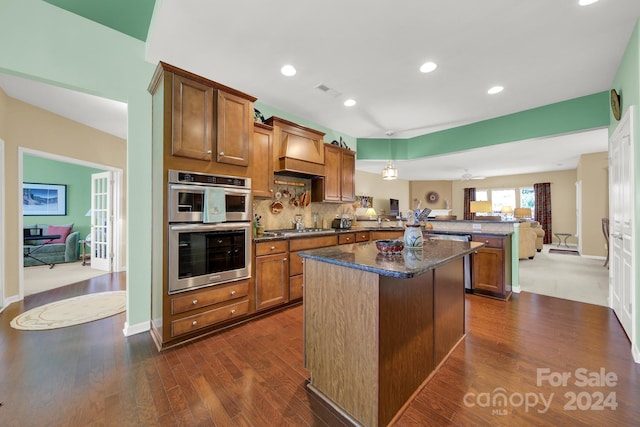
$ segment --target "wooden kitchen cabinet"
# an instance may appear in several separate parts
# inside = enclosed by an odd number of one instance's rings
[[[289,244],[290,263],[289,268],[290,298],[291,302],[295,299],[302,298],[303,294],[304,278],[304,265],[302,257],[298,256],[300,251],[339,245],[339,235],[327,235],[314,237],[290,239]]]
[[[312,201],[317,202],[351,202],[355,200],[355,152],[330,144],[325,144],[325,163],[324,176],[316,178],[312,182]]]
[[[325,155],[323,138],[325,134],[316,130],[302,126],[284,119],[273,116],[266,120],[266,124],[273,126],[273,167],[275,173],[303,173],[307,175],[316,175],[320,176],[324,174]]]
[[[274,177],[272,151],[273,127],[260,123],[254,123],[252,151],[252,159],[249,171],[249,175],[252,180],[252,192],[254,197],[267,198],[273,197],[274,193]]]
[[[473,276],[472,285],[473,293],[490,296],[502,299],[506,299],[510,298],[512,292],[511,279],[511,241],[510,236],[482,235],[472,235],[472,241],[485,243],[485,247],[479,249],[473,254],[472,261]]]
[[[222,163],[244,166],[248,166],[249,162],[249,154],[250,146],[253,135],[253,101],[243,97],[220,90],[217,90],[217,162]]]
[[[355,232],[356,242],[365,242],[370,241],[370,232],[368,231],[357,231],[359,232]]]
[[[179,75],[173,75],[172,112],[172,155],[207,161],[211,161],[214,138],[214,102],[215,92],[213,87]]]
[[[370,230],[370,241],[381,240],[394,239],[403,238],[404,234],[404,231],[398,230]]]
[[[255,244],[255,296],[256,310],[261,310],[283,304],[289,301],[289,277],[288,242],[285,240],[272,242],[260,242]]]

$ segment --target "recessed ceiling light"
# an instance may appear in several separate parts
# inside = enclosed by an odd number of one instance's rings
[[[581,6],[587,6],[592,4],[598,1],[599,0],[579,0],[578,4]]]
[[[488,94],[495,94],[499,93],[503,91],[504,87],[500,86],[494,86],[488,90]]]
[[[356,101],[353,99],[348,99],[344,101],[344,106],[348,107],[352,107],[352,106],[356,105]]]
[[[286,76],[290,77],[295,75],[297,71],[296,70],[292,65],[286,64],[288,65],[284,65],[281,69],[281,73]]]
[[[433,71],[437,68],[437,64],[436,64],[433,62],[426,62],[420,67],[420,71],[423,73],[428,73]]]

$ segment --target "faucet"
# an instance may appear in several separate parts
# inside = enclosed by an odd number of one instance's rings
[[[302,221],[302,215],[300,214],[296,214],[295,217],[295,221],[291,220],[294,225],[296,230],[302,230],[306,227],[304,227],[304,223]]]
[[[377,226],[380,227],[382,226],[382,219],[380,215],[378,216],[377,217]]]

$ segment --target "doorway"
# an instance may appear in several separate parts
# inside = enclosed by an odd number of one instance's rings
[[[108,271],[93,270],[89,264],[82,265],[82,261],[55,264],[50,270],[48,265],[31,267],[26,272],[24,267],[21,263],[19,274],[19,291],[20,297],[44,290],[48,287],[56,287],[115,271],[121,271],[123,267],[123,244],[124,240],[122,222],[123,170],[114,167],[20,147],[19,152],[19,187],[23,189],[25,180],[25,165],[37,161],[56,165],[60,164],[60,169],[64,171],[74,171],[64,178],[60,178],[70,183],[68,190],[76,189],[76,192],[68,191],[67,206],[71,215],[65,217],[69,221],[78,223],[74,227],[80,234],[79,238],[84,246],[84,242],[91,233],[90,222],[86,215],[91,213],[92,200],[91,189],[91,172],[100,172],[112,175],[113,201],[102,213],[113,219],[109,228],[111,242],[113,263],[109,265]],[[23,228],[25,224],[23,206],[19,202],[18,207],[19,228]],[[64,172],[60,172],[59,176],[64,176]],[[82,250],[78,247],[78,254]]]

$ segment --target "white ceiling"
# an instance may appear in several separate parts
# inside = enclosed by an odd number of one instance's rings
[[[261,102],[353,137],[386,137],[385,131],[395,131],[395,137],[404,138],[458,126],[608,90],[640,12],[639,0],[602,0],[588,7],[579,7],[576,0],[540,0],[524,2],[509,0],[406,0],[400,3],[378,0],[327,0],[315,3],[280,0],[250,3],[234,0],[158,0],[147,43],[147,62],[156,63],[161,60],[258,97]],[[459,179],[467,168],[470,174],[487,176],[544,171],[575,164],[580,153],[607,150],[606,130],[573,136],[508,144],[469,152],[397,163],[401,179]],[[8,95],[119,136],[126,135],[126,110],[110,124],[95,121],[106,116],[104,109],[89,100],[77,107],[69,101],[67,91],[56,87],[53,95],[18,79],[0,75],[0,85]],[[385,162],[357,161],[357,169],[379,173]],[[292,63],[299,72],[292,78],[283,77],[278,70],[286,63]],[[430,59],[439,65],[430,75],[418,72],[419,66]],[[488,87],[498,84],[506,87],[502,94],[487,96]],[[314,88],[321,83],[333,89],[333,96]],[[341,104],[349,96],[359,103],[350,109]],[[505,155],[497,165],[479,168]],[[514,168],[519,159],[527,160],[521,168]],[[554,149],[540,149],[541,144],[551,144]],[[532,147],[529,153],[523,156],[524,147]]]

